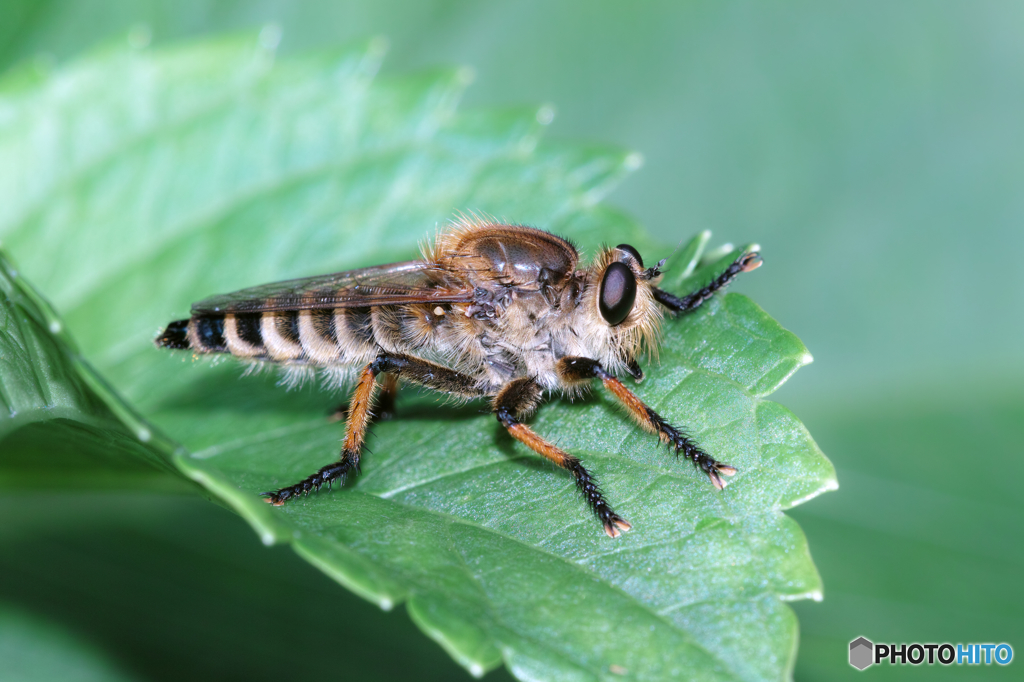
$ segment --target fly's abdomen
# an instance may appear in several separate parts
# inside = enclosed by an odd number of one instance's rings
[[[313,309],[298,311],[297,326],[300,344],[303,350],[304,355],[313,365],[324,366],[342,363],[344,354],[338,342],[336,317],[342,310]]]
[[[188,339],[188,326],[191,320],[179,320],[170,323],[160,335],[154,341],[157,346],[174,349],[189,349],[191,345]]]
[[[199,353],[211,353],[228,352],[224,331],[224,316],[214,316],[212,317],[194,317],[190,319],[175,321],[169,324],[166,328],[155,340],[156,346],[174,349],[191,349]]]
[[[224,338],[229,352],[236,357],[258,359],[272,359],[268,354],[263,339],[261,320],[264,315],[257,313],[248,314],[228,314],[223,318]]]
[[[378,345],[374,333],[370,308],[333,309],[301,310],[255,313],[237,313],[197,315],[190,319],[171,322],[155,341],[157,346],[175,349],[189,349],[198,354],[228,353],[243,359],[283,364],[299,364],[325,367],[370,362],[375,356]]]

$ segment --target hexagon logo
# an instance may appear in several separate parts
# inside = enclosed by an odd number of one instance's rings
[[[873,643],[862,636],[850,642],[849,649],[849,664],[861,671],[873,664]]]

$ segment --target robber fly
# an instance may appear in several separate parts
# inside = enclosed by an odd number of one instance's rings
[[[158,346],[204,354],[226,353],[249,361],[282,365],[294,372],[320,368],[355,380],[340,459],[299,482],[261,495],[276,506],[358,472],[360,455],[377,396],[378,379],[385,375],[384,402],[393,400],[399,378],[460,399],[488,398],[495,417],[515,439],[571,473],[580,492],[611,538],[632,527],[609,507],[593,476],[576,457],[550,443],[521,421],[536,409],[545,392],[577,393],[599,378],[638,423],[688,459],[720,490],[736,469],[711,457],[680,429],[668,423],[616,378],[626,373],[639,382],[643,376],[636,357],[656,343],[664,309],[678,314],[695,310],[738,275],[762,264],[757,252],[743,254],[708,286],[680,298],[657,287],[664,261],[646,269],[640,253],[627,244],[601,250],[591,265],[581,266],[578,252],[571,242],[536,228],[463,218],[438,237],[417,260],[259,286],[195,303],[189,319],[172,322],[155,341]]]

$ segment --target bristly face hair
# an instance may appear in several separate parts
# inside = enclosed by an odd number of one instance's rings
[[[574,396],[598,378],[637,423],[690,460],[720,489],[736,469],[713,459],[679,428],[673,427],[616,378],[626,373],[639,382],[644,377],[636,358],[656,354],[664,310],[682,314],[696,309],[741,272],[751,271],[762,264],[757,253],[744,253],[710,284],[681,298],[658,288],[664,261],[646,269],[641,254],[627,244],[601,249],[591,265],[582,268],[574,244],[540,229],[473,218],[457,220],[416,260],[261,286],[207,299],[193,305],[191,318],[170,323],[156,341],[158,346],[207,354],[230,354],[253,364],[282,366],[292,379],[320,370],[335,384],[355,379],[341,458],[300,482],[262,495],[276,506],[357,472],[363,443],[377,397],[379,375],[388,378],[377,408],[390,413],[400,378],[458,399],[488,398],[497,419],[514,438],[571,473],[587,503],[611,538],[632,527],[606,503],[595,479],[574,456],[549,443],[520,421],[534,411],[546,391]]]

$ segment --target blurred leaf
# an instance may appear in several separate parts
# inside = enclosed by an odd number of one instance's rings
[[[13,492],[0,497],[0,600],[33,617],[4,620],[7,610],[0,607],[0,680],[16,682],[32,679],[15,665],[36,658],[38,649],[22,646],[26,639],[40,639],[34,622],[45,617],[47,633],[55,627],[86,636],[90,648],[108,652],[118,666],[149,681],[306,679],[409,680],[449,681],[468,677],[404,615],[386,613],[337,586],[288,550],[267,550],[237,516],[195,497],[105,491],[19,494]],[[53,668],[38,666],[46,682],[76,679],[49,673]],[[512,679],[501,670],[494,681]],[[7,655],[13,646],[22,649],[15,656]]]
[[[71,682],[119,682],[132,679],[114,668],[103,656],[87,643],[77,640],[74,636],[58,627],[16,609],[0,604],[0,660],[3,664],[0,674],[0,679],[22,682],[49,682],[56,680]]]
[[[0,431],[0,486],[44,485],[49,486],[157,486],[186,487],[180,473],[169,462],[171,448],[166,440],[154,435],[150,427],[114,396],[79,355],[56,315],[0,252]]]
[[[661,287],[675,291],[680,289],[682,284],[694,271],[709,240],[711,235],[710,231],[705,230],[692,237],[686,245],[681,247],[667,260],[667,264],[662,269],[669,273],[662,280]]]
[[[810,358],[802,344],[742,295],[718,297],[696,314],[666,324],[660,367],[651,367],[640,395],[740,472],[722,494],[635,429],[605,397],[542,408],[535,426],[590,464],[616,508],[636,527],[618,542],[609,540],[585,510],[567,475],[519,448],[479,408],[445,409],[428,396],[402,401],[398,420],[377,426],[363,474],[350,489],[271,509],[252,493],[301,478],[335,456],[341,429],[322,417],[339,399],[308,388],[287,395],[264,376],[239,381],[234,364],[184,366],[181,357],[155,350],[149,341],[162,323],[183,315],[192,299],[242,286],[411,257],[420,241],[458,209],[475,210],[565,234],[591,250],[598,242],[628,242],[655,259],[655,245],[636,224],[596,203],[637,162],[633,156],[608,148],[537,145],[547,110],[454,111],[468,74],[460,70],[374,80],[382,46],[280,61],[258,43],[236,38],[152,53],[107,49],[56,73],[37,88],[0,88],[0,234],[59,308],[89,356],[143,412],[192,451],[174,455],[175,464],[246,518],[267,542],[286,542],[337,581],[386,608],[405,600],[415,622],[474,674],[503,660],[519,678],[603,677],[623,668],[637,680],[681,676],[709,679],[783,679],[792,667],[797,623],[780,600],[818,596],[822,590],[801,530],[780,511],[836,485],[831,466],[791,412],[764,399]],[[686,267],[697,260],[704,241],[686,249]]]
[[[797,668],[798,679],[853,679],[858,671],[848,666],[842,671],[834,660],[859,633],[877,642],[900,642],[911,632],[919,642],[1020,642],[1024,636],[1020,615],[1024,608],[1024,594],[1016,588],[1024,562],[1024,546],[1014,541],[1024,520],[1024,505],[1019,488],[1024,469],[1019,447],[1024,437],[1024,393],[1018,385],[1007,392],[980,385],[935,387],[925,396],[918,389],[837,404],[826,402],[809,407],[809,420],[823,425],[815,433],[843,458],[843,492],[799,510],[799,518],[813,544],[818,564],[829,579],[828,599],[822,604],[802,604],[797,610],[813,655],[801,655]],[[958,666],[935,666],[918,674],[929,679],[964,679],[964,669]],[[1006,679],[1009,671],[995,665],[974,667],[970,679]],[[880,679],[907,680],[906,666],[881,665],[873,675]],[[959,453],[958,462],[936,459],[944,450]],[[971,465],[974,460],[985,463],[982,471]]]

